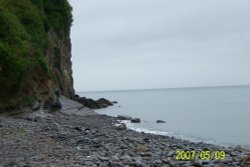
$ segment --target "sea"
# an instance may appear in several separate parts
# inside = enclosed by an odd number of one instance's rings
[[[128,127],[128,128],[142,132],[171,136],[182,139],[188,140],[194,142],[203,142],[221,145],[224,146],[240,146],[250,147],[250,86],[222,86],[218,87],[208,87],[186,88],[149,89],[145,90],[104,91],[94,92],[78,92],[79,95],[96,100],[103,97],[108,99],[111,101],[118,101],[118,104],[108,108],[95,110],[98,113],[112,116],[125,115],[141,119],[141,123],[130,123],[129,121],[125,121]],[[162,120],[166,123],[156,123],[157,120]]]

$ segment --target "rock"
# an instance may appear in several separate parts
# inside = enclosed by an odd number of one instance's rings
[[[136,167],[147,167],[147,165],[143,163],[142,162],[137,160],[137,161],[134,162],[133,166]]]
[[[80,95],[76,95],[74,96],[74,100],[75,100],[87,107],[91,109],[96,109],[105,108],[109,106],[111,106],[114,104],[108,100],[104,98],[101,98],[97,100],[92,100],[94,99],[83,97],[78,96]]]
[[[9,163],[8,163],[7,167],[15,167],[20,166],[15,162],[14,161]]]
[[[169,151],[167,155],[169,157],[173,157],[175,155],[175,151]]]
[[[100,105],[111,106],[114,104],[108,100],[104,98],[101,98],[97,100],[97,103]]]
[[[83,130],[85,131],[84,132],[88,133],[91,132],[91,129],[87,128]]]
[[[91,109],[98,109],[101,107],[95,102],[97,101],[92,100],[94,99],[83,97],[81,97],[76,100],[85,106]]]
[[[200,160],[196,160],[194,161],[193,161],[192,165],[196,167],[202,167],[202,162]]]
[[[73,99],[76,100],[79,98],[80,98],[80,96],[76,94],[75,94]]]
[[[250,156],[249,155],[241,157],[240,161],[243,162],[250,162]]]
[[[101,161],[108,161],[109,159],[109,157],[103,157],[101,156],[97,158]]]
[[[126,124],[123,123],[119,125],[116,127],[116,130],[127,130]]]
[[[132,161],[132,159],[129,155],[125,155],[120,158],[120,159],[127,162]]]
[[[43,118],[41,116],[37,116],[32,120],[35,122],[42,123],[43,122]]]
[[[115,104],[119,103],[116,101],[111,102],[114,104]]]
[[[119,115],[118,114],[117,119],[122,120],[131,120],[132,118],[128,116],[124,115]]]
[[[82,128],[77,126],[73,128],[78,131],[82,131]]]
[[[146,146],[142,145],[138,145],[135,149],[136,152],[144,152],[148,151],[148,148]]]
[[[62,109],[62,105],[58,97],[56,101],[56,102],[52,104],[50,109],[53,111],[56,111]]]
[[[34,105],[32,106],[32,110],[35,111],[40,109],[41,105],[42,104],[38,101],[35,101]]]
[[[156,123],[165,123],[165,121],[161,120],[157,120]]]
[[[142,121],[138,118],[133,118],[132,120],[131,118],[131,123],[140,123]]]

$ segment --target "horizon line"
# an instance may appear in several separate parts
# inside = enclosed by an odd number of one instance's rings
[[[244,84],[240,85],[224,85],[208,86],[198,86],[182,87],[175,87],[159,88],[147,88],[139,89],[141,88],[129,89],[125,89],[109,90],[94,90],[86,91],[88,90],[84,91],[76,91],[76,93],[87,92],[91,93],[92,92],[114,92],[118,91],[116,92],[121,91],[137,91],[150,90],[154,90],[169,89],[186,89],[197,88],[195,89],[204,88],[208,88],[223,87],[235,87],[246,86],[250,86],[250,84]]]

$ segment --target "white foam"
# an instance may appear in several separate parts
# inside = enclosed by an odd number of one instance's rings
[[[127,128],[133,130],[137,131],[138,132],[150,133],[151,134],[167,136],[177,138],[175,139],[187,140],[191,142],[196,142],[194,143],[202,142],[210,144],[214,144],[221,145],[221,144],[214,142],[216,141],[211,140],[197,139],[199,138],[185,136],[183,135],[176,134],[172,132],[160,131],[152,130],[144,128],[139,127],[135,127],[135,124],[130,122],[131,121],[125,120],[123,120],[118,122],[126,124]]]

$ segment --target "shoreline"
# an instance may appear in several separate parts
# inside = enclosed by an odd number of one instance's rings
[[[189,137],[181,135],[179,135],[172,133],[170,134],[169,132],[165,131],[160,131],[152,130],[141,128],[132,127],[130,126],[132,123],[125,121],[121,121],[121,123],[125,123],[128,128],[135,131],[140,133],[142,132],[151,134],[156,135],[160,135],[164,136],[173,137],[177,139],[184,140],[191,142],[198,143],[202,142],[208,144],[217,145],[223,147],[232,147],[232,148],[236,147],[240,147],[248,149],[250,149],[250,146],[246,145],[230,143],[220,143],[215,141],[211,139],[201,139],[193,137]]]
[[[196,143],[171,137],[138,132],[128,129],[119,129],[114,125],[118,122],[116,117],[99,114],[91,110],[85,108],[78,110],[69,108],[77,104],[65,99],[62,103],[68,102],[61,111],[52,113],[41,110],[35,112],[18,115],[10,117],[0,116],[0,166],[49,166],[53,167],[62,166],[97,166],[112,166],[116,167],[123,166],[140,166],[144,167],[153,166],[159,167],[178,166],[246,166],[250,165],[250,150],[240,147],[233,148],[204,143]],[[224,160],[215,159],[209,160],[203,160],[197,158],[186,160],[176,160],[176,149],[182,151],[209,151],[209,153],[217,151],[224,151],[226,155]]]

